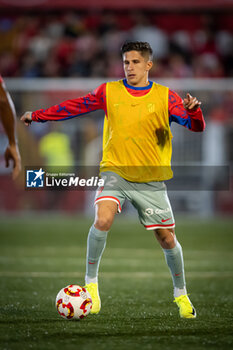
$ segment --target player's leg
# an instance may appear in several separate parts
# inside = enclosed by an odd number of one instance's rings
[[[164,252],[165,257],[166,261],[171,273],[174,287],[174,298],[187,293],[186,290],[185,283],[184,264],[183,259],[182,248],[180,244],[177,240],[173,229],[155,229],[154,231],[155,235]]]
[[[100,260],[104,250],[106,243],[108,231],[109,231],[114,219],[114,217],[117,212],[117,205],[114,201],[105,200],[107,201],[102,201],[96,204],[95,209],[95,219],[94,223],[91,227],[88,235],[87,244],[87,250],[86,273],[86,283],[97,283],[98,276],[98,272]]]
[[[154,230],[157,239],[163,249],[168,266],[171,272],[174,286],[174,292],[175,300],[180,310],[181,317],[190,318],[195,318],[196,314],[194,309],[187,296],[185,283],[184,266],[182,248],[175,236],[174,232],[175,222],[173,213],[167,193],[165,184],[162,182],[152,182],[150,183],[141,185],[137,184],[135,186],[135,191],[130,191],[133,205],[137,208],[140,220],[147,230]]]
[[[108,200],[103,200],[96,204],[95,211],[95,219],[94,223],[91,227],[88,235],[87,244],[86,271],[85,281],[87,289],[91,295],[93,303],[91,313],[97,313],[100,311],[101,305],[98,289],[98,273],[100,261],[106,244],[107,236],[108,232],[110,229],[114,219],[114,217],[117,212],[118,207],[116,202]]]
[[[114,220],[115,214],[121,212],[121,209],[125,200],[125,196],[122,190],[122,186],[124,186],[124,180],[118,175],[109,171],[101,173],[101,177],[104,178],[104,186],[98,190],[95,200],[96,211],[95,212],[95,219],[94,223],[90,229],[88,236],[87,245],[86,274],[85,278],[86,282],[86,287],[91,295],[93,303],[91,313],[99,313],[101,305],[98,289],[98,273],[100,261],[105,247],[108,233]]]
[[[173,229],[154,229],[155,236],[163,249],[166,261],[171,273],[174,289],[174,295],[175,301],[178,305],[181,317],[186,318],[196,318],[196,312],[187,295],[185,279],[184,266],[183,254],[181,245],[177,240]]]

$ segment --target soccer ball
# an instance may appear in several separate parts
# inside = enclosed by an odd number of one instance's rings
[[[61,289],[57,295],[56,300],[56,308],[59,314],[64,318],[69,320],[74,319],[81,319],[88,315],[92,307],[92,300],[90,295],[85,288],[78,285],[69,285],[66,287]]]

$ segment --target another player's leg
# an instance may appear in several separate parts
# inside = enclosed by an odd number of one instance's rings
[[[92,308],[91,313],[98,313],[101,307],[101,303],[98,290],[98,273],[100,261],[106,244],[107,236],[109,230],[113,222],[115,214],[117,213],[117,205],[114,201],[104,200],[96,204],[96,208],[95,219],[94,223],[90,229],[88,236],[87,243],[86,275],[85,278],[86,287],[92,298],[93,305]]]
[[[192,304],[187,295],[185,279],[184,266],[183,255],[181,246],[177,240],[173,229],[155,229],[155,235],[160,244],[163,249],[165,256],[166,261],[171,273],[173,282],[174,290],[174,301],[177,305],[179,309],[180,315],[183,318],[196,318],[196,313],[195,309]]]

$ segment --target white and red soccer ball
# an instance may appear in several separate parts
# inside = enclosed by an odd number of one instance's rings
[[[69,320],[74,319],[81,319],[89,314],[92,307],[92,300],[90,295],[85,288],[78,285],[69,285],[66,287],[61,289],[57,295],[56,300],[56,308],[59,314],[64,318]]]

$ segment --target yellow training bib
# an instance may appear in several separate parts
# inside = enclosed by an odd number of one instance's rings
[[[108,118],[105,116],[103,138],[103,156],[100,165],[100,172],[107,171],[114,171],[128,181],[137,182],[163,181],[172,178],[173,174],[171,167],[172,143],[172,136],[169,125],[168,102],[168,97],[169,89],[159,84],[153,83],[151,89],[146,95],[139,97],[132,96],[127,90],[122,80],[106,83],[106,94]]]

